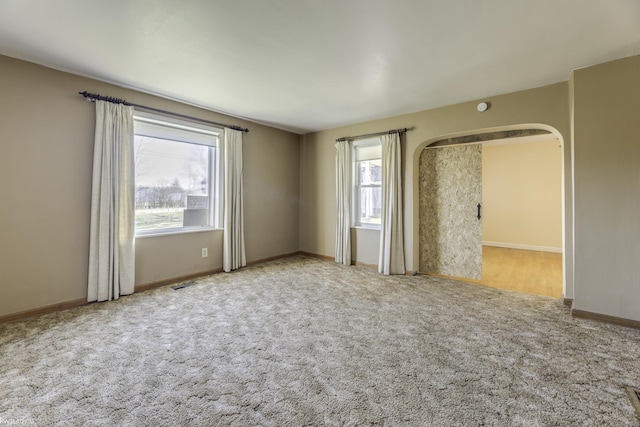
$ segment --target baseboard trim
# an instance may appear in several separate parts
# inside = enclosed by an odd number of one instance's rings
[[[86,298],[62,302],[6,315],[0,315],[0,323],[5,323],[17,320],[21,320],[42,315],[78,307],[93,303],[87,302]],[[134,293],[139,293],[169,285],[212,275],[223,272],[223,268],[219,268],[205,271],[143,284],[135,285],[134,289]],[[298,251],[290,253],[266,258],[249,262],[246,266],[250,266],[266,262],[298,255],[302,253]]]
[[[640,321],[613,316],[581,310],[573,309],[572,308],[571,313],[572,317],[594,320],[617,325],[636,329],[640,329]]]
[[[305,252],[299,252],[299,254],[310,257],[328,261],[335,261],[335,257],[333,256],[322,255],[313,253]],[[361,261],[352,260],[351,265],[361,266],[371,268],[377,268],[377,265],[367,263],[359,262]]]
[[[571,298],[563,298],[563,303],[565,306],[572,307],[573,303],[573,299]]]
[[[297,254],[319,259],[331,261],[335,261],[335,257],[317,254],[302,251]],[[361,266],[368,268],[378,269],[378,264],[370,264],[352,260],[351,265]],[[415,271],[406,270],[405,275],[410,276],[414,276],[419,274],[417,270]]]
[[[17,320],[21,320],[42,315],[65,310],[72,308],[79,307],[88,304],[86,298],[71,300],[46,306],[38,308],[0,316],[0,323],[5,323]]]
[[[221,267],[216,269],[214,269],[191,274],[158,281],[137,285],[135,287],[134,293],[138,293],[143,292],[165,286],[172,284],[178,283],[199,278],[220,273],[223,271]]]
[[[360,266],[368,268],[372,268],[377,270],[378,266],[377,264],[363,263],[365,262],[356,261],[352,261],[352,265]]]
[[[258,260],[252,261],[247,263],[247,267],[251,266],[281,259],[287,258],[298,255],[303,255],[304,253],[300,251],[296,251],[294,252],[288,253],[280,255],[264,258]]]
[[[219,267],[219,268],[186,275],[140,285],[136,285],[135,289],[135,293],[143,292],[149,290],[169,285],[200,278],[221,273],[223,272],[223,268]],[[300,252],[293,252],[285,254],[270,257],[252,261],[247,263],[246,267],[248,267],[259,264],[280,259],[286,258],[300,254]]]
[[[300,251],[299,254],[302,255],[310,257],[324,260],[335,261],[335,257],[331,256],[317,254],[308,252]]]
[[[562,253],[562,248],[541,246],[529,245],[512,243],[508,243],[487,241],[482,241],[483,246],[488,246],[515,249],[525,250],[547,252],[558,253]]]

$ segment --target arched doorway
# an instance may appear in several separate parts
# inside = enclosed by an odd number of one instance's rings
[[[522,126],[478,131],[432,138],[419,146],[415,154],[419,158],[418,185],[419,211],[417,228],[418,254],[418,272],[455,277],[487,285],[512,289],[523,292],[560,297],[566,292],[564,268],[564,175],[563,168],[562,137],[558,131],[546,125],[522,125]],[[491,219],[495,226],[496,201],[475,210],[475,204],[484,205],[483,197],[469,190],[484,185],[484,174],[477,178],[478,165],[483,145],[488,148],[484,152],[525,152],[523,148],[539,150],[551,144],[556,151],[551,154],[557,159],[557,169],[555,187],[558,197],[555,209],[555,225],[554,230],[557,240],[546,246],[521,244],[528,240],[515,237],[506,240],[508,244],[499,244],[499,238],[485,236],[484,219]],[[534,202],[526,199],[535,198],[530,188],[523,188],[522,193],[530,192],[519,200],[505,200],[515,216],[519,206]],[[510,222],[524,221],[529,212],[525,209]],[[486,274],[474,275],[473,263],[481,263],[480,271],[485,270]],[[506,178],[506,184],[517,185],[518,176]],[[504,185],[494,192],[509,197]],[[508,228],[503,214],[500,230]],[[476,200],[459,198],[473,193]],[[533,272],[519,272],[518,269],[534,268]],[[544,278],[539,289],[531,287]],[[539,227],[535,217],[530,228]],[[424,259],[429,255],[435,255],[436,261]],[[534,236],[533,243],[541,241],[538,236]],[[507,151],[498,145],[511,146]],[[486,218],[470,218],[480,214]],[[426,173],[424,169],[437,168]],[[445,198],[435,201],[435,196]],[[432,201],[425,201],[425,197],[430,197]],[[516,142],[520,148],[514,150]]]

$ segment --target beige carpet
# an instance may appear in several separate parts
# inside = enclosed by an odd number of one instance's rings
[[[435,426],[603,426],[640,425],[623,386],[640,386],[640,331],[570,317],[567,309],[557,300],[429,277],[385,277],[368,268],[343,266],[304,257],[294,257],[200,280],[194,285],[174,292],[170,287],[23,321],[0,325],[0,425],[137,426],[340,426],[344,425]]]

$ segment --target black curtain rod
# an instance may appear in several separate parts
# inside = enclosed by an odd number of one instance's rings
[[[127,102],[126,100],[102,95],[94,94],[85,91],[78,93],[91,101],[100,100],[117,104],[121,104],[134,107],[145,110],[191,120],[236,130],[244,132],[249,132],[249,129],[238,126],[219,123],[195,117],[172,112],[155,108]]]
[[[354,136],[342,137],[335,140],[339,142],[344,141],[348,141],[365,138],[383,135],[390,134],[397,134],[395,133],[401,134],[411,130],[414,128],[403,128],[399,129],[394,129],[386,131],[368,134]]]

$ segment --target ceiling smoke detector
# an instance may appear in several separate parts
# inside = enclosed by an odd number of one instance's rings
[[[481,102],[477,105],[477,109],[479,112],[483,112],[485,111],[489,108],[490,104],[486,102]]]

